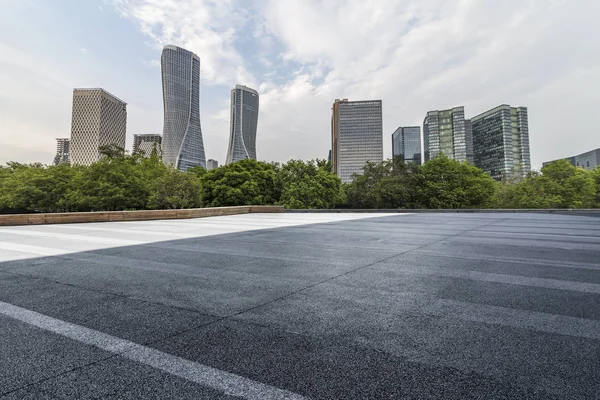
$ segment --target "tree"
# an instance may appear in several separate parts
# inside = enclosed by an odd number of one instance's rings
[[[146,209],[148,203],[152,181],[161,175],[166,169],[155,159],[146,159],[139,154],[128,155],[123,149],[113,145],[100,148],[102,156],[100,160],[81,170],[72,179],[72,189],[65,197],[65,201],[71,209],[82,211],[113,211]]]
[[[201,206],[200,197],[201,186],[200,179],[193,173],[179,171],[173,168],[169,168],[164,174],[153,182],[149,199],[148,207],[152,209],[172,209],[197,208]]]
[[[281,194],[277,204],[282,205],[287,208],[298,209],[327,208],[332,208],[343,199],[343,193],[341,190],[341,180],[335,175],[328,171],[327,163],[320,162],[321,160],[308,161],[306,162],[299,160],[291,160],[285,164],[275,166],[276,175],[275,182],[276,191]]]
[[[199,165],[197,165],[190,168],[188,168],[186,172],[191,173],[198,177],[199,178],[201,178],[207,171],[206,169]]]
[[[499,199],[499,206],[505,208],[584,208],[597,206],[598,184],[593,171],[585,171],[584,169],[575,167],[565,160],[558,160],[543,167],[541,173],[534,172],[529,174],[522,180],[516,183],[508,182],[501,183],[498,195]]]
[[[411,207],[411,188],[414,172],[419,170],[419,165],[404,162],[401,157],[397,157],[392,160],[386,160],[379,164],[375,163],[369,162],[363,167],[363,173],[360,175],[355,175],[353,182],[345,186],[345,190],[349,206],[358,209],[385,209],[404,208]]]
[[[208,207],[213,207],[247,205],[266,205],[273,204],[278,200],[275,196],[275,189],[274,185],[275,173],[273,165],[249,159],[245,159],[206,172],[201,178],[202,190],[202,205]]]
[[[492,206],[496,187],[496,182],[490,176],[480,169],[468,163],[453,160],[442,154],[434,159],[427,162],[419,168],[412,185],[412,203],[415,208],[441,209],[478,208],[487,208]]]
[[[4,168],[5,178],[2,183],[0,195],[0,208],[19,210],[46,212],[64,212],[72,210],[65,201],[65,197],[71,186],[72,180],[79,169],[66,164],[55,166],[46,167],[40,164],[25,165],[16,163],[10,163],[8,168]]]

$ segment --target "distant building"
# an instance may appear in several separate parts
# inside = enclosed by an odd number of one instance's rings
[[[566,158],[565,159],[570,162],[573,166],[577,167],[581,167],[587,170],[591,170],[596,168],[600,163],[600,148],[590,151],[574,156]],[[545,166],[557,160],[552,161],[543,163],[543,166]]]
[[[379,163],[383,161],[382,100],[352,101],[335,99],[332,109],[332,171],[338,175],[344,183],[351,182],[354,174],[361,174],[367,161]]]
[[[53,163],[54,165],[65,164],[70,164],[70,138],[57,138],[57,148],[55,157]]]
[[[392,151],[393,157],[401,156],[405,162],[413,162],[421,165],[421,127],[417,126],[411,127],[399,127],[392,135]]]
[[[133,143],[133,154],[142,151],[145,157],[149,157],[156,147],[157,154],[160,156],[162,155],[161,145],[162,143],[162,136],[159,134],[134,134]]]
[[[501,105],[472,118],[474,161],[475,165],[487,172],[496,180],[512,175],[524,176],[531,171],[528,123],[528,113],[526,107],[512,107],[508,105]]]
[[[467,149],[470,145],[467,144],[467,133],[465,123],[465,118],[464,107],[461,106],[450,109],[429,111],[426,116],[423,123],[424,159],[428,161],[437,157],[442,153],[450,158],[461,162],[468,161],[467,153]]]
[[[184,171],[191,167],[198,165],[206,168],[206,161],[200,121],[200,58],[195,54],[178,46],[168,45],[163,48],[161,60],[164,114],[164,123],[162,143],[163,161],[167,164]]]
[[[467,161],[472,164],[474,164],[474,157],[473,140],[472,121],[469,119],[465,119],[465,135],[466,143]]]
[[[218,161],[213,159],[209,159],[207,162],[207,168],[205,169],[210,170],[215,169],[219,167],[219,165]]]
[[[226,160],[226,164],[246,159],[251,159],[256,160],[256,140],[259,106],[259,96],[257,91],[248,87],[241,85],[237,85],[231,90],[230,129],[230,134],[229,145]]]
[[[79,165],[88,165],[100,159],[99,147],[106,145],[115,145],[125,149],[127,112],[126,103],[101,88],[92,88],[88,89],[73,89],[73,104],[70,149],[71,163]]]

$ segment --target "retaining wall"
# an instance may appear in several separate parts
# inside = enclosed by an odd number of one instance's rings
[[[277,206],[238,206],[234,207],[221,207],[196,209],[164,210],[121,211],[93,212],[57,213],[0,215],[0,226],[32,225],[47,224],[78,223],[97,222],[122,221],[160,220],[173,219],[185,219],[253,213],[280,213],[284,212],[283,207]]]

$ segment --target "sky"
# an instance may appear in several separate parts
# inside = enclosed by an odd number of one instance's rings
[[[56,149],[55,137],[70,137],[72,90],[77,87],[101,87],[128,103],[127,145],[130,150],[134,134],[161,133],[163,120],[160,56],[164,44],[174,44],[197,53],[201,60],[201,122],[207,158],[225,161],[229,136],[230,90],[238,83],[257,89],[261,97],[256,150],[259,161],[326,158],[329,153],[331,106],[336,98],[353,100],[382,99],[383,107],[384,158],[391,157],[391,135],[398,126],[421,125],[427,111],[463,105],[468,118],[501,104],[528,107],[532,167],[539,168],[544,161],[570,156],[600,147],[600,22],[600,0],[34,0],[0,0],[0,164],[9,161],[51,163]]]

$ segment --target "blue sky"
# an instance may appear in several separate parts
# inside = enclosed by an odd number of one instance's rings
[[[162,45],[170,43],[190,49],[201,57],[201,118],[207,157],[224,162],[229,132],[229,90],[237,83],[257,88],[261,96],[257,147],[258,159],[282,161],[292,158],[326,158],[330,141],[330,108],[334,98],[383,99],[385,156],[391,156],[391,134],[400,125],[420,125],[427,110],[464,106],[469,117],[503,103],[529,106],[532,165],[537,168],[542,161],[567,156],[600,147],[597,106],[600,102],[600,54],[596,37],[600,37],[600,25],[594,20],[600,11],[600,3],[594,0],[377,0],[3,0],[0,23],[0,161],[52,162],[56,138],[70,135],[72,88],[77,87],[102,87],[128,103],[128,145],[135,133],[161,133],[163,113],[159,62]]]

